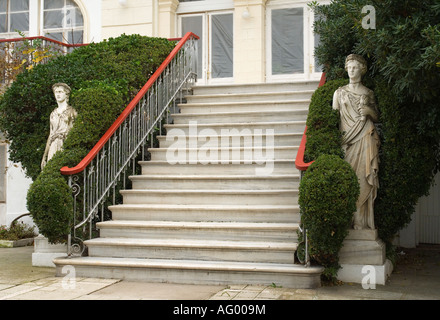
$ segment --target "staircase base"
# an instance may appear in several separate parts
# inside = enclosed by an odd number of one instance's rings
[[[103,257],[80,257],[68,258],[54,258],[57,276],[66,276],[63,267],[67,265],[75,267],[75,276],[86,277],[118,279],[130,281],[138,281],[167,283],[217,285],[245,284],[252,285],[273,285],[291,288],[315,288],[321,285],[320,277],[323,267],[305,267],[301,265],[291,264],[256,263],[245,263],[221,261],[203,261],[181,260],[149,259],[113,258]]]

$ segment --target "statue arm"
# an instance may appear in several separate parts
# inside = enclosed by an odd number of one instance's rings
[[[332,108],[336,110],[340,110],[339,101],[338,102],[339,89],[334,92],[333,99]]]
[[[366,95],[367,101],[367,102],[362,110],[362,114],[371,118],[373,122],[377,122],[379,119],[375,101],[374,93],[371,91]]]

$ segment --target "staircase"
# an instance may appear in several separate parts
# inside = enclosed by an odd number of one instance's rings
[[[303,267],[295,259],[299,221],[298,193],[299,177],[294,161],[304,128],[311,95],[318,86],[317,82],[290,83],[242,85],[194,86],[192,95],[186,97],[187,103],[179,105],[180,113],[172,114],[173,124],[166,125],[167,135],[159,137],[160,148],[150,149],[151,161],[140,162],[143,174],[131,177],[133,189],[121,191],[124,204],[110,207],[113,221],[99,222],[100,238],[85,241],[90,256],[84,257],[54,259],[58,275],[62,276],[62,266],[73,265],[77,276],[117,278],[133,281],[164,282],[198,284],[257,284],[299,288],[312,288],[320,285],[321,267]]]

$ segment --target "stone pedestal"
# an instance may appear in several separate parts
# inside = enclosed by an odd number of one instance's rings
[[[55,264],[53,263],[53,259],[59,257],[63,257],[67,256],[67,244],[50,244],[47,238],[40,234],[40,235],[34,238],[34,251],[32,254],[32,265],[42,267],[55,267]]]
[[[377,284],[385,284],[388,277],[392,271],[392,265],[390,261],[386,259],[385,245],[378,237],[377,230],[355,230],[351,229],[348,234],[339,253],[339,262],[342,268],[339,270],[337,278],[342,281],[346,282],[363,283],[373,281]]]

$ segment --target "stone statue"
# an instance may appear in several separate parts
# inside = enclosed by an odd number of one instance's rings
[[[374,201],[377,195],[377,190],[379,186],[378,173],[380,140],[376,129],[374,123],[378,121],[378,115],[373,91],[364,86],[361,81],[362,76],[366,73],[367,69],[366,61],[360,55],[350,54],[346,59],[345,64],[345,68],[348,73],[350,81],[348,85],[339,88],[335,91],[333,99],[333,108],[340,111],[340,129],[343,134],[342,139],[342,147],[345,153],[345,160],[350,163],[357,175],[360,186],[360,195],[357,202],[357,208],[353,218],[353,229],[375,229],[374,222]]]
[[[50,119],[50,132],[41,164],[42,169],[58,150],[62,150],[63,143],[68,133],[73,126],[73,122],[77,115],[77,112],[69,104],[70,87],[64,83],[57,83],[52,86],[53,92],[58,105],[56,109],[51,112]]]

